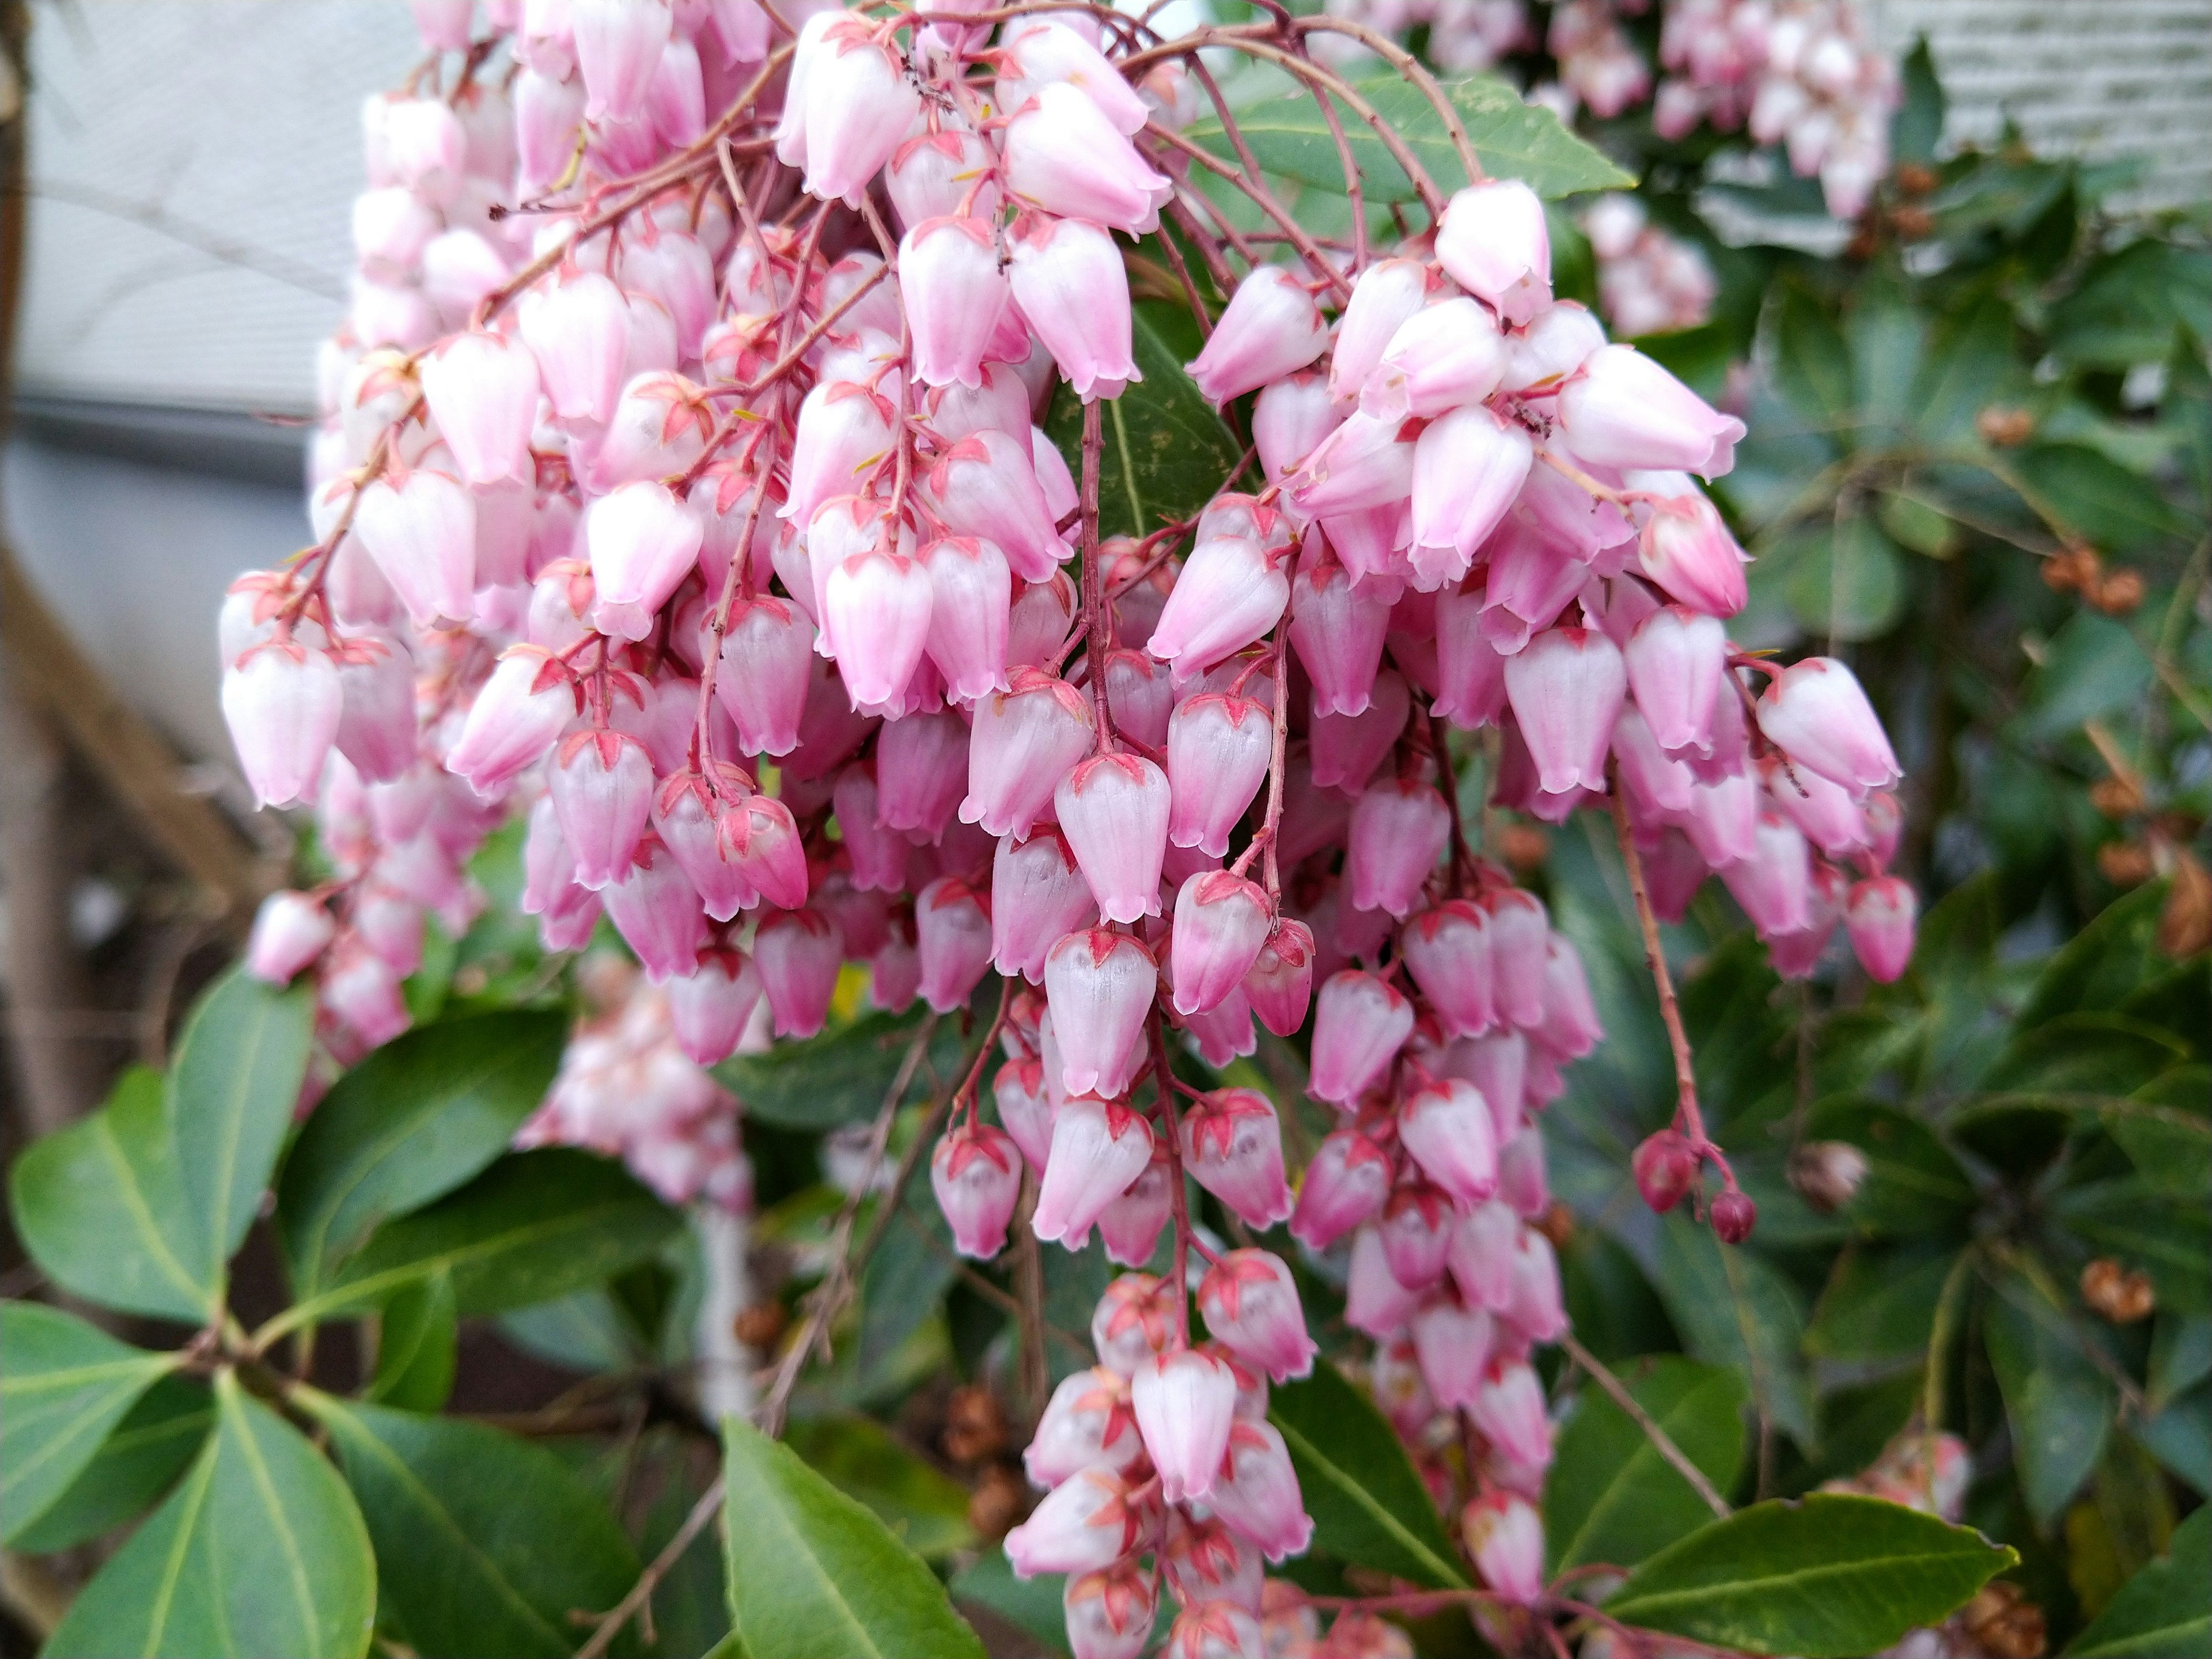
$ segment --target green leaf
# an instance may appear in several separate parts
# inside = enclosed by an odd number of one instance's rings
[[[1133,307],[1133,356],[1143,378],[1103,406],[1100,478],[1101,534],[1144,537],[1170,521],[1192,517],[1212,498],[1242,455],[1242,446],[1182,368],[1196,351],[1195,331],[1186,310],[1158,301],[1140,301]],[[1079,480],[1083,404],[1064,384],[1055,392],[1044,427]]]
[[[2160,959],[2155,951],[2159,915],[2166,893],[2166,883],[2151,883],[2118,898],[2093,919],[2045,963],[2014,1023],[2023,1031],[2069,1012],[2117,1009],[2141,986]],[[2053,642],[2054,655],[2084,623],[2095,623],[2100,632],[2118,631],[2135,657],[2144,663],[2144,683],[2148,684],[2148,663],[2121,624],[2085,613],[2067,626]]]
[[[743,1101],[747,1115],[781,1128],[816,1132],[873,1117],[894,1082],[921,1016],[874,1012],[799,1042],[779,1042],[763,1054],[735,1055],[714,1069],[718,1079]],[[908,1098],[927,1092],[930,1070],[943,1077],[957,1065],[962,1051],[957,1020],[940,1020],[933,1033],[925,1066],[919,1067]]]
[[[581,1373],[621,1370],[648,1358],[631,1327],[605,1289],[592,1286],[544,1303],[501,1314],[496,1322],[503,1336],[528,1352],[555,1365]]]
[[[1820,301],[1801,283],[1791,282],[1783,284],[1773,313],[1774,374],[1778,388],[1807,429],[1832,433],[1852,424],[1856,408],[1851,355],[1846,341]]]
[[[157,1072],[136,1067],[124,1074],[103,1109],[37,1142],[18,1158],[9,1173],[12,1220],[27,1251],[58,1285],[101,1305],[198,1325],[208,1322],[220,1303],[223,1274],[184,1184]]]
[[[1437,1510],[1396,1434],[1370,1401],[1327,1359],[1316,1359],[1310,1377],[1279,1386],[1269,1395],[1269,1419],[1281,1433],[1290,1452],[1308,1512],[1316,1522],[1315,1549],[1346,1564],[1370,1567],[1433,1588],[1465,1588],[1468,1583]]]
[[[1867,1173],[1840,1212],[1856,1228],[1877,1235],[1917,1236],[1960,1222],[1975,1202],[1975,1192],[1958,1160],[1928,1127],[1907,1113],[1880,1103],[1853,1098],[1822,1103],[1808,1117],[1806,1131],[1808,1139],[1842,1141],[1859,1148],[1867,1159]]]
[[[172,1373],[156,1381],[114,1427],[76,1478],[11,1543],[23,1553],[41,1554],[62,1550],[97,1537],[142,1515],[196,1456],[216,1419],[210,1391],[200,1381]]]
[[[46,1659],[115,1659],[125,1654],[166,1658],[348,1659],[368,1651],[378,1588],[368,1534],[340,1476],[295,1428],[241,1389],[233,1372],[216,1376],[216,1429],[183,1483],[83,1589],[42,1652]]]
[[[2212,1214],[2206,1211],[2202,1191],[2178,1194],[2140,1178],[2125,1177],[2076,1188],[2061,1197],[2057,1212],[2065,1225],[2101,1253],[2115,1255],[2148,1272],[2160,1306],[2187,1314],[2212,1311]]]
[[[967,1521],[969,1491],[908,1449],[874,1420],[854,1412],[793,1420],[786,1431],[786,1442],[808,1466],[872,1511],[902,1544],[926,1559],[935,1559],[975,1544],[975,1535]]]
[[[1501,80],[1477,77],[1445,83],[1443,89],[1457,113],[1486,174],[1517,179],[1547,198],[1588,191],[1633,188],[1636,179],[1566,129],[1550,111],[1528,103]],[[1235,112],[1238,126],[1262,170],[1341,194],[1344,185],[1343,161],[1320,106],[1309,91],[1302,88],[1256,100]],[[1394,73],[1358,80],[1353,88],[1403,138],[1407,147],[1446,197],[1467,182],[1455,151],[1428,97]],[[1417,194],[1413,182],[1365,120],[1340,100],[1335,100],[1339,118],[1369,203],[1410,202]],[[1237,159],[1217,118],[1208,114],[1187,129],[1189,137],[1231,161]]]
[[[483,1425],[342,1401],[316,1392],[302,1391],[301,1405],[326,1426],[374,1543],[382,1584],[413,1646],[425,1653],[498,1659],[569,1654],[581,1634],[566,1616],[572,1607],[602,1611],[613,1606],[636,1580],[641,1566],[622,1529],[584,1482],[545,1449]]]
[[[1553,1571],[1596,1561],[1631,1567],[1712,1518],[1705,1501],[1654,1446],[1640,1427],[1598,1387],[1586,1383],[1556,1443],[1554,1459],[1546,1481],[1543,1507]],[[1742,1413],[1749,1396],[1738,1374],[1670,1355],[1635,1361],[1622,1375],[1632,1398],[1719,1492],[1727,1493],[1740,1473],[1746,1437]]]
[[[2083,1352],[2085,1336],[2069,1328],[2063,1310],[2053,1307],[2030,1285],[2017,1277],[2004,1279],[1985,1309],[1986,1347],[2005,1405],[2023,1498],[2039,1526],[2050,1527],[2094,1468],[2113,1420],[2118,1400],[2113,1384]]]
[[[1764,1502],[1702,1528],[1643,1564],[1605,1606],[1609,1619],[1731,1650],[1812,1659],[1850,1659],[1884,1650],[1914,1626],[1936,1625],[2016,1558],[2010,1549],[1990,1544],[1977,1533],[1881,1499],[1837,1494],[1814,1494],[1796,1502]]]
[[[458,1320],[450,1275],[441,1272],[398,1291],[385,1305],[378,1320],[375,1367],[365,1399],[408,1411],[434,1413],[442,1407],[451,1392],[457,1364]]]
[[[862,1272],[860,1286],[860,1324],[854,1355],[863,1387],[888,1362],[920,1325],[937,1311],[958,1272],[950,1228],[931,1192],[920,1181],[908,1183],[899,1213],[890,1222],[883,1241]]]
[[[108,1434],[152,1383],[176,1364],[176,1358],[139,1350],[58,1309],[27,1303],[0,1302],[0,1539],[11,1544],[55,1502],[94,1459]]]
[[[2154,680],[2152,661],[2125,624],[2084,608],[2075,614],[2054,635],[2043,659],[2027,681],[2021,718],[2030,735],[2053,738],[2077,731],[2085,721],[2135,707]],[[2090,929],[2060,952],[2061,959],[2069,956]],[[2021,1019],[2023,1030],[2033,1021],[2025,1011]],[[2148,887],[2128,897],[2136,899]],[[2132,990],[2140,975],[2126,987]]]
[[[297,1295],[313,1295],[333,1268],[384,1219],[428,1203],[466,1182],[505,1150],[521,1121],[541,1103],[555,1073],[566,1035],[566,1021],[556,1011],[512,1011],[455,1019],[411,1030],[378,1050],[339,1079],[308,1120],[286,1164],[278,1194],[278,1228]]]
[[[1985,296],[1936,330],[1910,400],[1917,432],[1932,444],[1967,443],[1974,440],[1976,416],[1984,408],[2018,386],[2021,379],[2014,343],[2014,322],[2010,308],[2000,299]]]
[[[2189,527],[2151,483],[2094,449],[2077,444],[2042,444],[2023,453],[2017,467],[2026,491],[2045,505],[2061,523],[2109,553],[2137,554],[2161,541],[2185,534]]]
[[[1947,101],[1925,35],[1921,35],[1899,64],[1902,94],[1891,122],[1891,153],[1897,161],[1928,164],[1933,162],[1942,136]]]
[[[805,1466],[793,1452],[734,1416],[724,1421],[725,1525],[733,1632],[751,1659],[981,1659],[983,1649],[972,1629],[953,1612],[941,1583],[871,1510]]]
[[[278,1316],[267,1331],[275,1334],[344,1310],[380,1303],[394,1291],[441,1272],[450,1273],[457,1313],[465,1317],[544,1302],[604,1280],[653,1253],[681,1224],[679,1218],[614,1163],[575,1150],[553,1148],[510,1154],[494,1164],[469,1184],[425,1209],[385,1224],[349,1261],[329,1288]]]
[[[280,991],[239,969],[221,978],[201,1000],[185,1027],[167,1085],[168,1112],[185,1189],[198,1208],[210,1259],[225,1263],[236,1252],[256,1213],[296,1109],[313,1041],[313,994],[306,982]]]
[[[1790,1282],[1754,1251],[1721,1246],[1709,1231],[1677,1210],[1662,1218],[1657,1287],[1688,1352],[1708,1364],[1734,1368],[1750,1380],[1753,1398],[1765,1416],[1804,1447],[1813,1442],[1814,1420],[1811,1392],[1798,1354],[1806,1318],[1802,1297]]]
[[[1832,526],[1820,526],[1804,532],[1806,545],[1792,558],[1784,592],[1793,614],[1807,633],[1835,641],[1860,641],[1887,633],[1902,614],[1906,597],[1905,566],[1898,549],[1871,515],[1854,512]]]
[[[2065,1659],[2166,1659],[2212,1650],[2212,1577],[2204,1571],[2209,1552],[2212,1552],[2212,1508],[2200,1508],[2172,1533],[2167,1555],[2142,1568],[2122,1588],[2095,1620],[2078,1633],[2065,1650]]]
[[[2165,1194],[2188,1198],[2197,1198],[2212,1187],[2212,1123],[2175,1109],[2148,1107],[2137,1111],[2113,1106],[2100,1115],[2106,1130],[2126,1152],[2144,1182]]]
[[[1959,1258],[1954,1249],[1909,1246],[1888,1249],[1848,1249],[1838,1259],[1804,1337],[1805,1352],[1818,1358],[1847,1361],[1881,1361],[1925,1354],[1940,1299]]]
[[[974,1561],[952,1577],[948,1589],[955,1602],[989,1613],[1016,1627],[1049,1653],[1068,1653],[1064,1601],[1065,1575],[1039,1574],[1027,1580],[1016,1578],[1002,1548],[987,1548]]]

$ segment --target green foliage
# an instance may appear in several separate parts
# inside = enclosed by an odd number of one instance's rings
[[[1628,1415],[1599,1389],[1585,1387],[1557,1441],[1544,1492],[1547,1550],[1553,1571],[1595,1562],[1632,1567],[1711,1519],[1705,1503]],[[1655,1357],[1623,1378],[1638,1406],[1723,1494],[1733,1488],[1741,1468],[1746,1441],[1743,1412],[1748,1395],[1739,1372],[1670,1357]]]
[[[922,1012],[919,1008],[901,1016],[874,1012],[800,1042],[780,1042],[763,1054],[735,1055],[715,1067],[716,1076],[747,1105],[748,1115],[778,1127],[817,1132],[872,1117],[894,1083]],[[928,1088],[931,1071],[940,1076],[956,1065],[962,1048],[957,1025],[939,1021],[927,1051],[930,1071],[917,1071],[919,1080],[910,1086],[908,1099],[917,1098]]]
[[[175,1364],[172,1358],[136,1349],[59,1310],[29,1304],[0,1303],[0,1535],[11,1543],[68,1489],[96,1455],[110,1431],[151,1385]]]
[[[309,1056],[313,1020],[312,988],[304,984],[278,991],[235,968],[203,999],[184,1030],[165,1097],[183,1185],[206,1239],[200,1253],[218,1263],[235,1254],[253,1218],[296,1107]]]
[[[2208,1553],[2212,1551],[2212,1510],[2200,1509],[2172,1534],[2168,1554],[2138,1571],[2064,1650],[2068,1659],[2154,1659],[2203,1650],[2212,1640],[2212,1578],[2204,1571]]]

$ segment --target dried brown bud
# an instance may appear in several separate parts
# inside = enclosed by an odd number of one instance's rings
[[[771,1301],[755,1304],[740,1310],[732,1322],[732,1331],[736,1340],[743,1346],[763,1352],[772,1349],[783,1333],[788,1322],[787,1314],[781,1304]]]
[[[1556,1249],[1564,1249],[1571,1240],[1577,1229],[1571,1210],[1561,1200],[1554,1200],[1540,1218],[1532,1224]]]
[[[2070,542],[2045,560],[2041,571],[2045,584],[2057,592],[2077,592],[2094,587],[2100,578],[2101,564],[2095,550],[2084,543]]]
[[[1930,169],[1917,163],[1906,162],[1899,164],[1895,173],[1895,182],[1899,193],[1909,198],[1923,197],[1933,191],[1938,184],[1937,175]]]
[[[1915,240],[1923,239],[1932,234],[1935,228],[1934,216],[1925,210],[1913,205],[1903,205],[1893,210],[1891,222],[1900,240]]]
[[[1791,1185],[1822,1215],[1834,1212],[1850,1200],[1868,1171],[1868,1161],[1859,1148],[1841,1140],[1808,1142],[1790,1154],[1787,1174]]]
[[[2084,597],[2099,611],[2109,616],[2126,616],[2140,606],[2145,595],[2145,583],[2140,573],[2131,569],[2119,569],[2112,572],[2103,579],[2092,592],[2085,592]]]
[[[1995,447],[2006,448],[2017,447],[2033,435],[2035,427],[2035,418],[2028,410],[2014,406],[1991,404],[1980,410],[1976,417],[1976,430],[1984,441]]]
[[[1005,1464],[993,1464],[983,1470],[970,1498],[966,1516],[971,1528],[985,1541],[996,1541],[1020,1520],[1027,1506],[1029,1494],[1023,1479]]]
[[[1515,823],[1505,826],[1498,834],[1498,843],[1500,854],[1516,873],[1525,876],[1541,867],[1549,855],[1550,841],[1546,832],[1530,825]]]
[[[2117,886],[2130,887],[2138,885],[2149,878],[2154,872],[2153,855],[2148,847],[2139,842],[2118,841],[2103,843],[2097,852],[2097,866],[2106,879]]]
[[[2039,1606],[2027,1600],[2019,1584],[1999,1579],[1984,1586],[1960,1613],[1957,1620],[1965,1632],[1990,1659],[2040,1659],[2047,1642],[2044,1613]]]
[[[2101,1318],[2116,1324],[2133,1323],[2145,1318],[2154,1310],[2154,1295],[2149,1281],[2143,1273],[2127,1269],[2113,1258],[2096,1258],[2084,1267],[2079,1283],[2083,1303]]]
[[[994,1459],[1006,1450],[1008,1425],[995,1395],[985,1385],[967,1385],[954,1389],[948,1401],[941,1443],[946,1456],[956,1464],[969,1465]]]
[[[2157,938],[2160,951],[2176,961],[2194,956],[2212,945],[2212,876],[2186,848],[2176,848],[2172,886],[2161,911]]]
[[[2134,781],[2114,776],[2100,780],[2091,787],[2088,798],[2095,810],[2104,817],[2117,820],[2142,811],[2145,800],[2139,787]]]

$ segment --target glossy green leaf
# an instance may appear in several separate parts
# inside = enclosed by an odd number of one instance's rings
[[[927,1186],[917,1180],[908,1183],[899,1213],[890,1220],[881,1244],[863,1269],[860,1285],[860,1322],[854,1355],[863,1385],[886,1364],[921,1324],[938,1310],[959,1270],[950,1228]]]
[[[1703,1498],[1661,1454],[1637,1423],[1593,1383],[1585,1383],[1557,1442],[1543,1496],[1552,1571],[1596,1562],[1631,1567],[1713,1518]],[[1620,1368],[1630,1394],[1656,1424],[1724,1496],[1735,1486],[1747,1441],[1743,1410],[1749,1398],[1743,1380],[1735,1371],[1662,1355]]]
[[[167,1085],[168,1113],[185,1189],[198,1210],[210,1259],[225,1262],[236,1252],[255,1216],[295,1112],[313,1042],[313,988],[304,981],[288,989],[275,988],[238,968],[216,982],[198,1005],[184,1030]]]
[[[180,1486],[80,1592],[42,1653],[48,1659],[349,1659],[368,1651],[378,1585],[368,1534],[340,1476],[294,1427],[243,1389],[227,1370],[216,1378],[217,1422],[215,1432]]]
[[[872,1118],[879,1110],[917,1029],[919,1016],[874,1012],[802,1042],[777,1043],[763,1054],[735,1055],[714,1068],[717,1078],[744,1102],[748,1115],[783,1128],[815,1132]],[[928,1091],[932,1068],[940,1078],[957,1065],[962,1049],[957,1020],[939,1020],[930,1040],[927,1060],[907,1092],[909,1101]]]
[[[177,1363],[173,1357],[139,1350],[58,1309],[29,1303],[0,1302],[0,1539],[11,1544],[67,1490],[95,1456],[106,1437],[152,1383]]]
[[[2150,659],[2125,624],[2083,608],[2058,629],[2038,667],[2027,682],[2021,719],[2031,734],[2051,738],[2075,732],[2083,723],[2135,706],[2151,684],[2154,672]],[[2077,950],[2094,952],[2101,947],[2084,941],[2104,936],[2094,921],[2053,959],[2052,969],[2063,975],[2060,963]],[[2019,1021],[2023,1030],[2062,1009],[2048,1006],[2039,994]],[[2147,887],[2110,907],[2133,916],[2143,907],[2128,902],[2151,890]],[[2141,981],[2139,973],[2126,982],[2130,989]]]
[[[1942,137],[1947,101],[1926,38],[1923,34],[1899,64],[1902,94],[1891,121],[1891,151],[1896,161],[1932,164]]]
[[[363,1397],[372,1401],[409,1411],[434,1413],[443,1407],[454,1380],[458,1353],[458,1318],[450,1276],[440,1272],[402,1288],[386,1302],[378,1319],[374,1372]]]
[[[1881,286],[1861,298],[1845,325],[1852,361],[1855,398],[1861,417],[1893,433],[1910,422],[1911,386],[1925,349],[1926,325],[1923,313],[1908,304],[1901,293]]]
[[[1609,1619],[1735,1650],[1812,1659],[1853,1659],[1886,1649],[1911,1627],[1937,1624],[2015,1559],[2010,1549],[1991,1545],[1978,1534],[1893,1504],[1858,1495],[1814,1494],[1796,1502],[1766,1501],[1711,1524],[1643,1563],[1605,1606]]]
[[[2097,451],[2078,444],[2042,444],[2022,454],[2017,470],[2027,490],[2066,526],[2106,552],[2125,556],[2140,553],[2160,542],[2188,533],[2189,526],[2160,493],[2137,474]]]
[[[1754,1400],[1765,1415],[1803,1446],[1812,1443],[1814,1420],[1810,1390],[1799,1352],[1806,1316],[1802,1297],[1793,1284],[1753,1250],[1720,1246],[1709,1230],[1677,1210],[1662,1218],[1657,1287],[1688,1352],[1708,1364],[1733,1368],[1749,1379]]]
[[[2012,311],[2003,301],[1992,297],[1980,300],[1940,327],[1932,337],[1911,399],[1915,425],[1923,438],[1932,443],[1966,444],[1974,440],[1976,417],[1983,409],[2019,387],[2024,378],[2018,364]]]
[[[923,1461],[873,1419],[855,1413],[841,1413],[792,1421],[784,1439],[807,1465],[872,1510],[903,1545],[927,1560],[973,1546],[975,1537],[967,1521],[969,1490]]]
[[[1775,377],[1778,387],[1799,420],[1808,428],[1828,433],[1850,426],[1856,407],[1850,349],[1820,300],[1801,284],[1792,282],[1783,284],[1775,300],[1772,323]]]
[[[116,1425],[78,1475],[12,1542],[22,1553],[39,1554],[63,1550],[93,1539],[137,1517],[173,1484],[199,1451],[216,1420],[209,1388],[196,1379],[172,1373],[157,1380]]]
[[[1906,1112],[1877,1102],[1849,1098],[1824,1103],[1813,1111],[1805,1128],[1808,1139],[1841,1141],[1859,1148],[1868,1162],[1865,1176],[1839,1212],[1858,1231],[1877,1234],[1910,1237],[1960,1223],[1974,1201],[1974,1189],[1957,1158],[1927,1126]]]
[[[2142,1568],[2122,1587],[2095,1620],[2078,1633],[2064,1650],[2065,1659],[2172,1659],[2212,1650],[2212,1574],[2207,1571],[2208,1555],[2212,1555],[2212,1508],[2200,1508],[2172,1533],[2167,1555]]]
[[[1896,624],[1906,601],[1905,569],[1899,550],[1871,515],[1854,512],[1837,525],[1820,526],[1809,533],[1805,547],[1791,562],[1785,589],[1790,609],[1805,631],[1832,641],[1859,641],[1885,635]]]
[[[603,1611],[620,1599],[639,1576],[640,1563],[619,1526],[586,1486],[550,1451],[483,1425],[348,1402],[308,1392],[302,1403],[328,1430],[374,1546],[384,1591],[418,1651],[465,1659],[513,1659],[570,1653],[580,1634],[566,1615],[572,1607]]]
[[[2061,1513],[2094,1466],[2114,1419],[2118,1401],[2113,1384],[2083,1352],[2087,1334],[2069,1327],[2063,1310],[2049,1304],[2032,1285],[2018,1279],[2007,1279],[1986,1305],[1984,1325],[1988,1354],[2003,1397],[2023,1498],[2039,1524],[2048,1528]]]
[[[308,1120],[286,1164],[278,1194],[278,1231],[299,1296],[313,1295],[334,1267],[383,1220],[432,1201],[467,1181],[507,1148],[517,1127],[542,1101],[556,1068],[567,1031],[563,1016],[550,1010],[503,1012],[455,1019],[411,1030],[374,1053],[337,1081]]]
[[[1446,83],[1443,88],[1487,176],[1520,179],[1545,198],[1633,186],[1635,179],[1566,129],[1550,111],[1527,103],[1503,81],[1477,76]],[[1316,100],[1302,88],[1256,100],[1235,112],[1238,127],[1262,169],[1338,193],[1344,189],[1341,156]],[[1445,197],[1468,182],[1436,109],[1419,88],[1389,73],[1355,82],[1355,90],[1393,127]],[[1337,99],[1337,112],[1369,202],[1412,201],[1416,194],[1413,182],[1371,128],[1348,105]],[[1192,125],[1188,136],[1229,159],[1237,159],[1218,119],[1210,114]]]
[[[1133,356],[1143,379],[1103,405],[1099,513],[1103,534],[1143,537],[1169,522],[1194,516],[1217,491],[1242,454],[1242,447],[1184,370],[1183,363],[1195,356],[1199,343],[1188,310],[1158,301],[1139,301],[1133,307]],[[1055,392],[1044,427],[1079,481],[1083,405],[1064,384]]]
[[[329,1288],[280,1316],[270,1328],[281,1332],[343,1311],[380,1303],[395,1291],[441,1272],[450,1275],[457,1312],[464,1317],[538,1304],[600,1282],[652,1254],[681,1224],[679,1218],[614,1163],[581,1152],[556,1148],[509,1154],[465,1187],[424,1209],[385,1224],[347,1263]]]
[[[1291,1455],[1308,1513],[1315,1520],[1315,1549],[1347,1565],[1370,1567],[1425,1586],[1460,1589],[1468,1583],[1443,1523],[1396,1434],[1376,1408],[1327,1359],[1316,1359],[1311,1376],[1273,1388],[1269,1398],[1269,1419],[1283,1436]]]
[[[209,1237],[186,1192],[165,1109],[161,1074],[138,1067],[125,1073],[103,1109],[33,1144],[9,1170],[10,1210],[15,1230],[33,1258],[60,1287],[106,1307],[199,1325],[209,1320],[222,1297],[222,1264],[209,1250]]]
[[[1939,1302],[1958,1262],[1957,1252],[1944,1247],[1909,1246],[1897,1249],[1850,1249],[1838,1258],[1804,1337],[1805,1352],[1820,1358],[1851,1361],[1880,1361],[1925,1354]]]
[[[869,1509],[811,1470],[790,1449],[733,1416],[724,1423],[725,1526],[733,1632],[750,1659],[981,1659],[982,1647],[972,1629],[953,1612],[942,1584]]]

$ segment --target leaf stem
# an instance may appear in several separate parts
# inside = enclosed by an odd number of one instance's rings
[[[1640,1404],[1620,1379],[1570,1332],[1562,1334],[1559,1341],[1574,1362],[1586,1370],[1614,1404],[1634,1422],[1659,1455],[1686,1481],[1717,1518],[1726,1519],[1732,1512],[1729,1504],[1702,1471]]]

